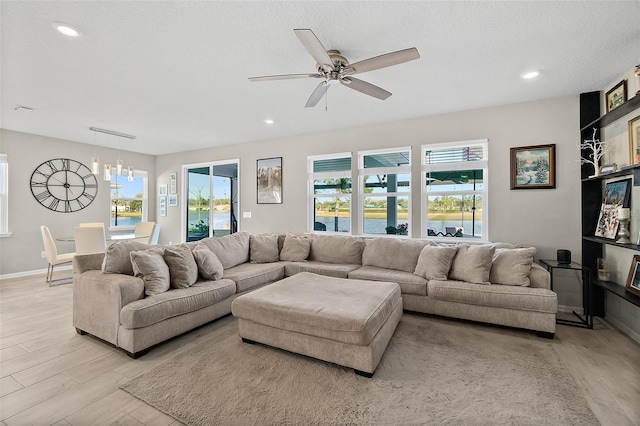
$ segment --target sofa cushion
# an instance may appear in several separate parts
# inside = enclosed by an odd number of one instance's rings
[[[214,252],[222,264],[225,269],[231,268],[235,266],[249,261],[250,242],[250,237],[248,233],[244,232],[240,232],[218,238],[210,237],[200,240],[201,243],[206,245],[210,250]]]
[[[362,255],[362,266],[374,266],[382,268],[393,269],[413,273],[415,269],[420,254],[423,248],[431,243],[427,240],[406,240],[395,238],[373,238],[365,241],[365,246]]]
[[[415,268],[414,273],[429,280],[433,279],[440,280],[447,280],[449,271],[454,257],[457,252],[457,247],[424,246],[420,254]]]
[[[331,236],[315,235],[311,235],[311,247],[308,260],[338,264],[362,264],[362,252],[364,248],[364,241],[358,237]]]
[[[163,257],[168,267],[169,267],[171,287],[178,289],[181,288],[186,288],[194,284],[198,278],[198,267],[193,256],[192,251],[187,245],[178,245],[176,246],[166,246]]]
[[[415,295],[426,296],[427,284],[427,279],[408,272],[382,268],[371,266],[363,266],[349,273],[348,278],[353,279],[394,282],[399,284],[402,294],[411,294]]]
[[[506,249],[497,249],[494,254],[493,261],[490,273],[490,282],[494,284],[525,286],[530,286],[530,281],[529,276],[533,262],[533,257],[537,251],[534,247],[528,248]]]
[[[207,280],[218,280],[222,278],[224,269],[220,261],[214,253],[203,244],[202,246],[197,246],[192,252],[194,258],[196,262],[200,275]]]
[[[190,287],[181,289],[172,289],[163,293],[147,297],[130,303],[123,307],[120,313],[120,324],[127,329],[132,329],[146,327],[170,318],[192,312],[208,307],[233,295],[237,288],[232,280],[223,280],[216,281],[199,281]]]
[[[284,276],[284,263],[277,263],[257,264],[245,263],[229,269],[224,270],[223,278],[233,280],[236,284],[238,293],[282,279]]]
[[[279,261],[278,236],[275,234],[263,234],[259,235],[250,235],[250,263],[270,263]]]
[[[365,282],[357,280],[346,280],[306,273],[301,273],[237,298],[232,302],[232,313],[239,318],[280,329],[350,344],[364,346],[369,344],[397,306],[402,303],[400,292],[397,284],[385,282]],[[363,293],[362,288],[368,289]]]
[[[474,284],[468,282],[431,280],[427,285],[427,296],[435,299],[474,305],[548,313],[557,313],[557,294],[548,289],[514,286]]]
[[[151,248],[151,245],[138,242],[121,242],[123,241],[110,243],[106,248],[102,266],[102,271],[106,273],[116,273],[130,275],[134,275],[130,257],[130,252],[144,250]]]
[[[311,240],[305,236],[299,236],[287,233],[279,256],[280,260],[285,261],[305,261],[309,255]]]
[[[312,261],[308,261],[304,262],[288,262],[285,267],[285,276],[292,276],[302,272],[308,272],[320,275],[341,278],[347,278],[349,273],[354,270],[358,269],[361,265],[347,264],[337,264]]]
[[[472,283],[480,283],[489,284],[491,267],[493,255],[495,251],[494,247],[487,245],[479,245],[475,246],[467,245],[461,245],[457,247],[457,252],[454,257],[448,277],[451,280],[455,280],[464,281]]]
[[[134,275],[143,279],[145,290],[145,294],[149,296],[162,293],[170,289],[170,275],[169,268],[163,257],[163,253],[157,250],[130,251],[130,257]]]

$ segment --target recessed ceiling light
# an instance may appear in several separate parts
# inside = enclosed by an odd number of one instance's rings
[[[539,76],[540,72],[540,71],[535,70],[522,74],[522,76],[520,76],[524,79],[531,79],[536,77]]]
[[[80,35],[80,31],[68,24],[61,22],[54,22],[53,27],[60,33],[66,36],[73,37],[77,37]]]
[[[270,125],[274,124],[274,120],[270,119],[265,119],[264,122],[265,124]]]

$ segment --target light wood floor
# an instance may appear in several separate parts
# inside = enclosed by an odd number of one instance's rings
[[[72,284],[47,287],[42,276],[0,281],[0,426],[25,425],[177,425],[181,424],[121,390],[119,386],[137,375],[193,346],[200,339],[210,339],[213,343],[233,331],[233,327],[223,327],[234,322],[234,318],[229,316],[158,346],[138,360],[132,360],[114,347],[89,336],[78,336],[72,326]],[[640,345],[618,331],[599,323],[594,331],[559,325],[554,341],[547,340],[568,370],[593,411],[603,425],[640,425]],[[492,334],[505,334],[524,339],[540,339],[534,333],[436,317],[424,316],[430,321],[443,321],[461,328],[479,328]]]

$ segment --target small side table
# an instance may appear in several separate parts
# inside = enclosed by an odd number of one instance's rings
[[[539,260],[540,263],[546,267],[550,274],[550,284],[551,290],[553,290],[554,276],[554,270],[557,269],[572,270],[581,271],[582,276],[583,296],[583,301],[584,317],[573,310],[573,314],[579,319],[577,321],[562,319],[557,319],[555,323],[559,324],[585,328],[593,329],[593,316],[591,313],[591,286],[589,269],[575,262],[567,263],[561,263],[556,260]]]

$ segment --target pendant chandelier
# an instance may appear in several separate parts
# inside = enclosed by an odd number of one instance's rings
[[[134,171],[131,162],[125,170],[124,163],[119,157],[116,163],[116,175],[123,175],[123,171],[126,171],[128,181],[133,181],[134,175]],[[88,129],[94,132],[103,133],[132,140],[136,138],[136,136],[122,133],[114,131],[92,127]],[[92,173],[96,175],[100,174],[100,165],[97,153],[94,154],[91,159],[91,163]],[[103,180],[110,181],[112,174],[112,165],[108,162],[104,164]]]

